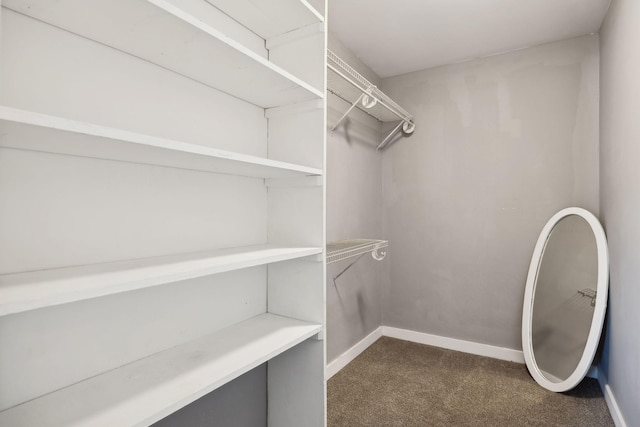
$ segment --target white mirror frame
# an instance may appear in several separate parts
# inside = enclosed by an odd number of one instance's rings
[[[597,218],[587,210],[575,207],[571,207],[562,210],[551,217],[542,230],[535,246],[526,282],[522,322],[522,338],[523,352],[527,368],[536,382],[546,389],[556,392],[562,392],[574,388],[586,375],[592,364],[600,340],[607,304],[609,273],[609,258],[606,237],[603,229]],[[571,215],[577,215],[585,219],[593,231],[596,243],[598,268],[597,273],[597,290],[594,312],[589,333],[582,356],[574,372],[563,381],[556,383],[549,380],[542,373],[535,360],[532,344],[532,319],[535,290],[538,273],[545,247],[553,229],[562,219]]]

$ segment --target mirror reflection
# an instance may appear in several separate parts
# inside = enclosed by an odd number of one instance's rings
[[[551,382],[558,383],[567,379],[576,369],[584,351],[593,318],[598,277],[598,254],[594,234],[588,222],[578,215],[568,215],[557,223],[547,240],[539,267],[535,288],[531,327],[533,355],[541,374]]]

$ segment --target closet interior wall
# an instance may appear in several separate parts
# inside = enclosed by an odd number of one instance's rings
[[[221,273],[183,280],[168,280],[165,284],[28,310],[0,317],[0,412],[164,350],[176,347],[260,315],[277,315],[317,325],[317,332],[259,366],[205,398],[210,404],[183,408],[179,425],[194,425],[207,419],[227,425],[269,424],[321,426],[325,424],[325,339],[325,265],[321,256],[325,243],[325,192],[324,187],[326,116],[324,91],[326,38],[323,1],[316,1],[318,19],[300,32],[272,38],[269,52],[265,47],[265,39],[206,2],[170,0],[207,24],[301,80],[308,99],[263,105],[231,94],[227,87],[214,87],[119,49],[66,30],[10,9],[24,6],[21,2],[3,1],[1,14],[0,103],[9,107],[232,152],[228,157],[256,156],[253,160],[238,161],[247,173],[211,172],[185,165],[157,165],[154,151],[142,160],[122,161],[94,155],[79,155],[16,147],[24,142],[53,141],[82,147],[100,138],[37,127],[23,129],[3,120],[0,131],[0,275],[109,263],[266,244],[312,248],[305,256],[292,256],[279,263],[261,259],[245,268],[234,266]],[[138,30],[104,18],[86,24],[90,31],[104,29],[116,41],[121,31]],[[127,17],[131,9],[156,7],[150,1],[100,2]],[[83,2],[58,2],[61,19],[83,7]],[[194,67],[217,55],[216,51],[190,56]],[[184,45],[185,52],[205,40],[210,36],[200,32]],[[259,159],[291,163],[264,172]],[[156,42],[151,37],[127,40],[138,47]],[[118,154],[124,144],[108,139],[110,152]],[[167,12],[154,9],[143,26]],[[185,28],[183,21],[168,13],[176,28]],[[97,18],[78,12],[78,22]],[[50,5],[42,2],[33,11],[46,10]],[[212,414],[210,409],[216,400],[219,411]],[[233,9],[231,2],[212,1]],[[171,26],[162,37],[173,37]],[[294,61],[302,52],[307,61]],[[144,421],[158,419],[153,412]],[[169,405],[178,410],[182,401]]]
[[[354,238],[382,238],[381,209],[381,158],[376,146],[381,139],[380,122],[356,108],[349,115],[339,127],[328,134],[327,149],[327,242]],[[327,277],[327,361],[332,361],[382,325],[381,299],[382,283],[382,270],[387,261],[377,262],[367,253],[334,282],[333,278],[352,262],[355,258],[328,264]],[[380,83],[379,77],[353,55],[333,34],[329,33],[329,48],[346,61],[375,85]],[[351,104],[328,92],[328,126],[332,127]],[[392,241],[388,252],[394,251]]]
[[[524,286],[532,252],[540,230],[554,213],[568,206],[581,207],[599,215],[598,155],[599,49],[597,35],[590,35],[385,79],[382,90],[414,114],[418,126],[412,136],[389,147],[382,156],[383,210],[384,235],[393,245],[389,260],[389,279],[384,281],[383,306],[384,325],[392,327],[514,350],[521,350],[521,321]]]

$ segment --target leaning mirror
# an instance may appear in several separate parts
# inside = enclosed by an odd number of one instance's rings
[[[606,237],[601,225],[594,215],[584,209],[572,207],[564,209],[553,216],[543,228],[535,247],[527,278],[523,311],[522,336],[523,351],[526,364],[533,378],[542,386],[552,391],[560,392],[572,389],[584,378],[590,367],[598,347],[606,309],[609,269]]]

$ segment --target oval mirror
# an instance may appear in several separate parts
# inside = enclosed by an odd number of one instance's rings
[[[599,343],[606,307],[608,288],[608,252],[605,233],[596,217],[584,209],[572,207],[561,210],[550,219],[544,227],[536,243],[527,278],[523,311],[522,336],[524,358],[529,371],[538,384],[552,391],[560,392],[572,389],[584,378],[590,367]]]

